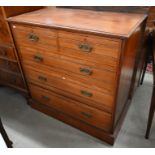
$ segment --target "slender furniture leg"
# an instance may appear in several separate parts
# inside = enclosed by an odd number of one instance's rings
[[[155,110],[155,85],[153,88],[153,91],[151,103],[149,114],[148,120],[147,129],[145,137],[147,140],[149,137],[150,131],[152,124],[153,119]]]
[[[147,66],[147,61],[145,59],[145,62],[143,70],[141,79],[140,84],[141,86],[143,84],[144,78],[146,72]]]

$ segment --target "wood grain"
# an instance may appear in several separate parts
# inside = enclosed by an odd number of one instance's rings
[[[4,17],[3,18],[3,13],[1,7],[0,9],[0,45],[7,44],[7,45],[12,43],[12,40],[10,39],[10,35],[7,28],[7,24]]]
[[[24,71],[25,71],[28,82],[31,82],[41,86],[45,88],[45,89],[49,89],[52,87],[62,90],[66,92],[67,92],[69,98],[71,96],[76,99],[76,98],[80,101],[85,103],[89,102],[93,103],[92,102],[100,104],[99,106],[100,108],[103,104],[103,109],[106,105],[107,109],[108,109],[112,111],[113,105],[114,100],[113,95],[108,94],[94,90],[91,86],[87,87],[86,85],[80,85],[76,84],[70,79],[66,76],[63,76],[55,72],[50,72],[50,73],[44,70],[45,71],[37,71],[33,68],[28,67],[24,66]],[[84,91],[89,93],[93,95],[90,96],[86,95],[81,92],[82,91]],[[76,96],[78,97],[75,97]]]
[[[3,6],[2,8],[5,14],[5,18],[11,17],[14,16],[28,12],[30,12],[36,10],[44,8],[41,6]]]
[[[105,131],[88,124],[84,122],[69,116],[70,115],[65,115],[65,114],[52,108],[34,100],[29,100],[29,104],[35,109],[46,114],[66,123],[72,126],[73,127],[74,127],[91,135],[97,138],[110,144],[111,145],[113,145],[115,140],[116,134],[115,136],[112,134],[108,132],[105,132]]]
[[[87,80],[90,79],[88,80],[94,79],[100,81],[105,82],[108,84],[115,84],[116,74],[117,73],[106,70],[102,69],[102,70],[95,67],[77,63],[74,62],[74,58],[72,61],[69,61],[66,57],[66,59],[61,57],[61,55],[58,55],[48,51],[49,50],[39,51],[31,48],[23,47],[21,49],[20,47],[20,52],[19,52],[21,59],[23,62],[24,63],[29,64],[29,65],[34,67],[34,68],[38,66],[45,66],[49,68],[56,69],[60,72],[65,72],[63,71],[70,72],[67,74],[73,74],[80,75],[82,79],[83,78]],[[89,73],[82,72],[81,69],[87,69],[90,71],[90,75]]]
[[[132,83],[132,77],[133,77],[135,73],[134,72],[135,64],[137,60],[136,61],[136,57],[140,49],[138,48],[142,45],[140,45],[141,33],[142,35],[141,30],[142,29],[141,24],[135,31],[132,35],[130,39],[128,39],[126,44],[125,46],[125,50],[123,55],[122,56],[122,64],[120,76],[120,81],[118,90],[117,105],[115,119],[115,125],[119,119],[119,118],[122,113],[122,111],[129,98],[130,93],[130,89],[133,84],[134,86],[134,83]]]
[[[50,91],[50,92],[46,90],[36,86],[32,85],[30,85],[30,88],[32,96],[33,99],[46,105],[73,117],[77,119],[79,119],[87,123],[103,130],[108,131],[111,129],[111,124],[112,118],[110,114],[93,108],[85,105],[81,103],[75,101],[68,98],[63,97]]]
[[[55,8],[47,8],[37,11],[32,12],[34,13],[29,13],[10,18],[7,20],[11,22],[22,23],[28,23],[33,25],[37,25],[46,27],[50,27],[62,29],[78,31],[90,33],[109,35],[117,37],[129,37],[135,29],[146,17],[146,15],[140,14],[134,14],[120,13],[99,12],[94,11],[80,10],[71,9]],[[128,26],[125,25],[128,24]]]
[[[122,40],[118,39],[114,39],[106,37],[102,37],[93,35],[84,34],[74,33],[63,31],[58,31],[58,35],[60,42],[59,44],[61,49],[62,46],[62,48],[65,47],[70,48],[75,50],[76,51],[74,52],[79,51],[83,52],[82,51],[79,47],[79,46],[81,43],[85,43],[89,44],[92,48],[90,55],[94,56],[95,54],[101,56],[108,56],[118,59],[120,55],[121,44]]]
[[[116,77],[115,80],[110,83],[106,81],[101,81],[93,79],[90,77],[86,77],[85,75],[81,75],[75,74],[74,73],[63,70],[61,70],[54,68],[50,68],[40,64],[36,64],[32,62],[28,61],[27,61],[23,62],[23,64],[24,68],[26,66],[31,66],[33,68],[38,68],[40,69],[36,71],[45,71],[50,73],[51,72],[56,72],[61,78],[65,78],[69,80],[69,81],[74,83],[78,85],[81,85],[86,87],[90,87],[95,90],[98,91],[108,94],[114,95],[116,90]]]
[[[47,29],[43,28],[26,26],[16,25],[15,24],[11,27],[14,29],[15,36],[16,34],[16,39],[20,46],[28,46],[39,47],[37,46],[41,47],[44,46],[45,48],[49,48],[49,47],[53,46],[57,47],[56,32],[55,30]],[[34,36],[38,39],[36,41],[29,37],[32,35]]]

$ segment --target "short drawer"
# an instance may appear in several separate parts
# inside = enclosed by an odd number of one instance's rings
[[[81,51],[81,53],[88,53],[93,56],[97,55],[104,56],[109,56],[113,58],[119,58],[121,49],[121,40],[113,38],[104,37],[92,35],[85,34],[75,33],[64,31],[59,31],[58,34],[60,43],[60,47],[65,47],[70,48],[72,49]]]
[[[33,66],[36,67],[39,65],[44,65],[49,67],[54,68],[60,71],[69,71],[69,74],[74,74],[82,76],[80,77],[86,80],[91,80],[93,79],[98,80],[104,82],[108,85],[114,84],[116,80],[116,72],[114,72],[102,69],[98,69],[94,67],[77,63],[74,63],[74,61],[63,58],[61,56],[47,52],[47,51],[38,52],[38,51],[26,48],[22,48],[20,52],[21,59],[23,62],[24,63],[28,63]]]
[[[96,127],[102,129],[106,131],[110,131],[112,122],[112,118],[111,114],[105,112],[88,106],[83,104],[79,102],[74,101],[70,99],[57,94],[47,90],[41,88],[34,85],[29,85],[29,86],[31,93],[33,99],[37,101],[55,109],[68,115],[69,115],[74,118],[78,119]]]
[[[5,58],[13,60],[16,60],[14,52],[14,49],[12,47],[8,47],[0,46],[0,58]]]
[[[51,48],[57,49],[57,35],[56,31],[51,29],[45,28],[36,27],[23,25],[13,24],[15,25],[12,25],[13,32],[15,37],[15,39],[19,47],[26,46],[36,49],[40,48],[42,49],[46,48],[53,49]]]
[[[0,68],[13,72],[18,73],[20,73],[19,67],[17,62],[14,62],[3,59],[0,58]]]
[[[25,89],[25,86],[23,81],[22,76],[10,73],[11,72],[6,72],[2,70],[0,70],[0,83],[4,83],[8,85],[10,85],[20,88]]]
[[[43,86],[41,87],[48,88],[53,87],[68,93],[65,94],[69,97],[71,97],[80,101],[80,102],[84,102],[88,104],[90,102],[95,106],[100,107],[98,108],[108,109],[108,111],[112,111],[113,107],[114,97],[115,96],[110,94],[97,91],[91,88],[91,86],[86,87],[86,86],[78,84],[74,82],[67,78],[67,76],[61,76],[61,74],[54,72],[49,71],[49,72],[41,70],[42,71],[36,71],[36,69],[29,67],[24,66],[25,74],[29,82],[34,83],[34,82],[38,85]]]

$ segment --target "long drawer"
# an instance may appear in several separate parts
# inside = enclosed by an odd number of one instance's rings
[[[13,33],[15,33],[15,38],[17,42],[19,47],[25,46],[32,47],[36,49],[40,48],[40,49],[44,48],[48,48],[57,50],[57,34],[55,30],[51,30],[51,29],[37,27],[29,26],[23,26],[16,24],[14,24],[12,28],[14,29]]]
[[[112,122],[112,118],[111,114],[107,113],[97,109],[90,107],[79,102],[74,101],[70,99],[57,94],[52,92],[30,84],[29,86],[31,93],[33,99],[48,106],[53,108],[70,116],[85,122],[86,123],[94,126],[98,128],[102,129],[106,131],[110,131]]]
[[[61,76],[59,73],[52,71],[54,72],[48,72],[44,70],[37,71],[37,70],[33,68],[28,66],[24,66],[24,68],[26,75],[28,81],[36,84],[48,89],[50,89],[50,87],[53,87],[64,91],[67,92],[67,96],[69,97],[73,97],[75,99],[79,100],[80,102],[84,102],[88,104],[92,104],[99,107],[100,108],[101,106],[104,110],[105,108],[111,111],[113,107],[114,98],[114,95],[104,93],[94,90],[93,90],[91,86],[88,87],[77,84],[74,83],[65,76]]]
[[[39,68],[43,66],[46,66],[50,68],[58,70],[60,72],[69,72],[66,74],[70,74],[72,76],[78,76],[80,81],[82,80],[83,81],[86,83],[88,83],[95,86],[98,82],[99,83],[99,87],[104,88],[111,92],[112,92],[115,90],[116,78],[116,73],[109,71],[105,70],[101,70],[91,66],[82,65],[82,64],[75,63],[66,59],[61,58],[61,56],[60,56],[46,52],[38,52],[34,50],[31,50],[26,48],[22,48],[22,49],[20,52],[21,59],[24,64],[28,64],[31,66],[35,67],[39,66]]]
[[[34,68],[37,72],[42,71],[47,72],[45,73],[50,73],[54,74],[56,72],[58,78],[59,76],[59,79],[67,79],[67,81],[74,83],[78,85],[81,85],[85,87],[90,87],[94,90],[109,94],[115,94],[116,90],[116,81],[112,81],[112,83],[106,82],[107,81],[102,82],[104,81],[99,81],[94,79],[90,77],[80,75],[72,73],[73,72],[69,72],[64,70],[59,70],[61,69],[47,67],[46,65],[38,64],[35,63],[31,61],[24,61],[23,64],[23,66],[30,66]],[[37,69],[38,68],[40,69]]]

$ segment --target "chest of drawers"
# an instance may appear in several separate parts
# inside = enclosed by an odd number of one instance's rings
[[[113,143],[118,131],[120,125],[123,120],[130,94],[134,85],[134,75],[136,71],[136,67],[135,64],[137,55],[140,54],[140,44],[147,16],[138,14],[128,14],[101,12],[54,8],[47,8],[33,12],[13,17],[8,19],[15,41],[22,66],[31,95],[29,102],[31,106],[43,112],[67,123],[113,145]]]

